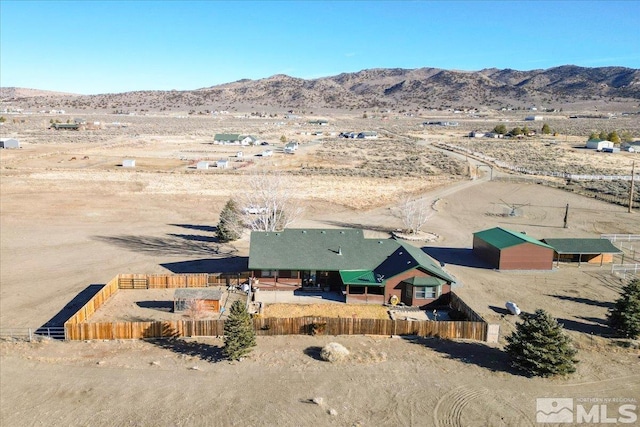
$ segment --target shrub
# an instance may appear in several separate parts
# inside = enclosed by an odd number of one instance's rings
[[[321,359],[330,362],[337,362],[345,360],[349,356],[350,352],[346,348],[340,344],[335,342],[331,342],[322,348],[320,355]]]

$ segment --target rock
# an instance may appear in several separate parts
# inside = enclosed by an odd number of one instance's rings
[[[341,361],[347,358],[350,353],[345,347],[338,343],[332,342],[323,347],[320,354],[321,359],[327,361],[332,362],[336,362]]]

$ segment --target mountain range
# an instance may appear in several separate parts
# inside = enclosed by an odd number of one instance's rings
[[[181,91],[141,91],[93,95],[76,95],[17,88],[0,88],[0,93],[3,103],[24,108],[64,108],[72,110],[97,110],[129,112],[136,111],[182,111],[199,112],[250,106],[259,109],[376,109],[451,108],[498,108],[502,107],[521,108],[536,105],[563,107],[574,104],[611,102],[627,104],[636,108],[640,103],[640,70],[622,67],[608,67],[592,68],[567,65],[552,68],[527,71],[494,68],[471,72],[428,68],[411,69],[389,68],[370,69],[315,79],[302,79],[280,74],[257,80],[246,79],[205,88]]]

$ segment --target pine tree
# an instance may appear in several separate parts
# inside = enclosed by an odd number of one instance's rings
[[[551,130],[548,124],[544,123],[541,130],[542,134],[543,134],[547,135],[551,133]]]
[[[562,326],[550,315],[542,309],[538,309],[533,315],[524,315],[524,322],[516,324],[516,330],[513,334],[506,338],[508,343],[505,349],[510,356],[514,367],[532,376],[538,376],[547,377],[555,375],[562,375],[575,372],[575,359],[576,351],[573,347],[570,337],[564,333]]]
[[[242,223],[241,214],[234,200],[233,199],[229,199],[223,208],[220,214],[220,220],[217,229],[217,236],[220,242],[227,242],[239,239],[241,237],[242,227]]]
[[[229,316],[224,325],[224,339],[225,345],[223,351],[225,356],[231,360],[240,360],[240,358],[249,353],[256,344],[255,332],[253,328],[253,324],[249,314],[246,309],[245,305],[240,301],[235,301],[231,306]]]
[[[613,309],[608,316],[610,325],[621,335],[625,337],[634,339],[640,336],[640,279],[634,279],[622,288],[622,292],[620,298],[616,301]]]

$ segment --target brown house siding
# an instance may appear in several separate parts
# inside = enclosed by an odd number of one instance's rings
[[[485,261],[491,264],[492,268],[500,268],[500,250],[478,237],[474,235],[473,240],[473,253],[480,258]]]
[[[554,253],[553,249],[529,243],[522,243],[522,244],[503,249],[500,253],[500,258],[499,269],[504,270],[551,270],[553,267],[553,261]]]
[[[399,301],[411,306],[421,306],[429,304],[443,297],[448,297],[448,293],[450,292],[450,285],[446,284],[442,286],[442,290],[440,298],[436,299],[416,299],[413,296],[409,302],[406,297],[404,290],[405,290],[405,285],[401,282],[412,277],[429,277],[432,276],[418,269],[413,269],[407,271],[388,280],[385,289],[385,302],[389,302],[393,295],[397,296]]]

